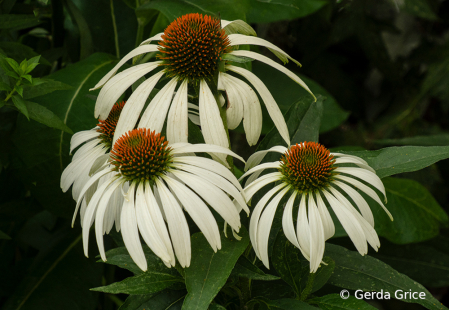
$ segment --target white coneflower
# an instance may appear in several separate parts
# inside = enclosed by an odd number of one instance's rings
[[[134,129],[119,138],[112,149],[109,163],[95,173],[84,186],[78,200],[78,205],[94,183],[101,178],[108,178],[95,191],[86,209],[83,220],[83,236],[84,250],[87,257],[89,231],[94,221],[97,242],[102,259],[106,260],[103,242],[104,228],[119,211],[122,237],[131,257],[142,270],[147,270],[147,264],[141,244],[139,234],[156,255],[168,266],[175,266],[175,253],[181,267],[189,267],[191,255],[189,228],[183,210],[187,212],[203,233],[214,251],[221,248],[219,229],[212,213],[206,203],[212,208],[236,231],[241,227],[239,213],[230,197],[234,198],[240,206],[249,212],[242,194],[242,189],[237,179],[226,167],[210,159],[192,155],[193,152],[203,152],[225,154],[244,160],[228,149],[216,145],[180,143],[170,144],[161,135],[146,129]],[[110,199],[115,199],[114,194],[125,185],[129,186],[120,209],[111,207]]]
[[[89,172],[93,164],[96,160],[109,152],[111,148],[114,132],[121,112],[126,102],[120,102],[113,106],[106,119],[100,120],[96,127],[90,130],[81,131],[74,134],[71,139],[70,152],[81,146],[75,153],[70,164],[64,170],[61,177],[60,186],[65,193],[73,183],[72,194],[73,198],[77,201],[82,188],[89,179]],[[85,207],[87,201],[83,201],[83,206]]]
[[[364,160],[358,157],[339,153],[333,153],[318,143],[312,142],[305,142],[289,147],[277,146],[265,151],[257,152],[250,157],[247,163],[246,169],[251,168],[242,177],[253,174],[247,182],[244,190],[245,196],[248,201],[263,187],[274,182],[279,182],[275,187],[267,192],[259,201],[252,212],[250,223],[250,238],[256,254],[268,269],[269,265],[268,254],[268,239],[276,208],[284,196],[289,196],[283,214],[282,224],[284,233],[289,241],[300,249],[305,258],[309,260],[311,272],[316,272],[322,262],[325,246],[325,241],[334,235],[335,228],[326,204],[330,206],[360,254],[364,255],[368,252],[367,242],[377,251],[380,245],[379,239],[374,228],[374,217],[368,204],[355,188],[360,190],[372,198],[385,210],[392,221],[392,217],[371,186],[378,190],[385,196],[385,189],[380,179]],[[284,154],[279,162],[264,163],[259,165],[266,153],[271,151]],[[293,207],[299,203],[295,233],[293,214]],[[264,169],[276,169],[277,171],[258,177]]]
[[[258,45],[267,47],[285,63],[292,58],[276,46],[260,38],[239,34],[226,35],[226,31],[242,30],[247,34],[255,35],[254,29],[242,21],[222,21],[206,15],[196,14],[187,14],[175,20],[161,33],[145,41],[138,47],[125,56],[110,72],[103,77],[93,89],[103,87],[96,102],[95,117],[105,117],[109,112],[114,102],[135,82],[148,73],[153,73],[131,95],[118,123],[114,141],[124,133],[134,128],[144,107],[146,100],[156,84],[164,75],[170,79],[149,104],[138,123],[138,128],[150,127],[160,133],[167,118],[167,140],[174,142],[188,142],[187,119],[187,101],[189,84],[199,88],[199,116],[202,132],[206,143],[228,147],[228,140],[217,102],[217,89],[211,89],[209,85],[216,77],[221,63],[225,70],[232,71],[248,80],[258,92],[264,103],[272,120],[284,139],[289,144],[288,130],[282,114],[272,95],[260,79],[248,70],[227,64],[225,56],[235,59],[249,58],[261,61],[283,72],[311,93],[309,89],[300,78],[290,71],[267,57],[250,51],[235,50],[238,45]],[[228,98],[227,113],[229,128],[234,128],[242,121],[250,145],[256,144],[260,136],[262,125],[262,112],[257,94],[247,83],[224,72],[219,72],[218,89],[225,90]],[[157,52],[160,60],[137,65],[116,74],[120,67],[131,58],[150,52]],[[175,88],[180,84],[174,97]],[[149,43],[159,41],[158,45]],[[163,69],[154,74],[159,67]]]

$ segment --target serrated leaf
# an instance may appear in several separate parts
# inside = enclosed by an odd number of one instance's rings
[[[233,270],[232,271],[232,275],[238,276],[250,279],[257,280],[268,281],[279,280],[280,278],[276,276],[270,274],[266,274],[256,266],[251,263],[248,259],[243,256],[241,256],[238,260]]]
[[[29,115],[25,101],[20,97],[16,95],[15,94],[12,98],[12,100],[16,108],[23,114],[27,117],[27,118],[29,122]]]
[[[43,106],[38,104],[34,102],[24,101],[30,118],[49,127],[61,130],[70,134],[73,134],[73,131],[57,116],[54,113]]]
[[[362,256],[357,252],[353,252],[339,246],[327,243],[326,248],[325,255],[331,257],[335,262],[336,266],[333,275],[329,278],[329,283],[336,286],[352,290],[375,291],[381,291],[388,292],[394,299],[396,290],[419,292],[424,292],[426,295],[426,299],[412,299],[407,296],[401,301],[420,304],[428,309],[435,310],[448,309],[432,296],[432,295],[425,287],[406,276],[398,272],[388,265],[368,255]]]
[[[435,163],[436,162],[449,158],[449,146],[420,147],[418,146],[404,146],[400,147],[391,147],[373,151],[351,151],[353,152],[344,151],[344,153],[360,157],[367,161],[372,168],[376,170],[376,174],[381,178],[400,173],[416,171],[422,169]]]
[[[33,57],[28,60],[27,61],[28,66],[32,65],[33,64],[38,64],[40,59],[41,55],[40,55]]]
[[[229,239],[221,233],[222,248],[215,253],[212,249],[202,233],[197,233],[191,236],[191,241],[192,253],[192,257],[190,267],[185,269],[185,279],[188,293],[184,301],[182,308],[183,310],[200,309],[206,310],[214,298],[226,282],[239,257],[244,251],[249,243],[249,235],[243,226],[238,234],[243,238],[240,241]]]
[[[33,64],[29,64],[24,72],[26,74],[30,73],[33,69],[34,70],[37,65],[39,65],[39,63],[31,63]]]
[[[185,290],[165,290],[159,293],[143,295],[130,295],[126,300],[120,307],[119,310],[149,310],[147,309],[156,310],[172,310],[179,309],[183,299],[187,293]]]
[[[344,299],[338,294],[331,294],[311,299],[307,302],[318,305],[321,309],[326,310],[373,310],[377,309],[369,304],[363,300],[360,300],[353,296],[348,296],[350,298]]]
[[[111,284],[107,286],[96,287],[91,289],[93,291],[98,291],[106,293],[117,294],[122,293],[134,295],[150,294],[159,292],[175,284],[184,282],[180,276],[175,275],[171,273],[161,272],[151,270],[147,270],[147,271],[138,275],[131,277],[129,277],[122,281]]]
[[[5,58],[5,59],[10,66],[17,74],[21,75],[19,64],[13,59],[9,58]]]
[[[21,85],[17,85],[16,87],[15,85],[15,89],[18,94],[23,98],[23,87]]]
[[[22,78],[24,78],[30,82],[31,84],[32,82],[32,76],[27,74],[26,75],[22,75]]]
[[[3,14],[5,15],[0,15],[0,29],[16,29],[16,30],[28,28],[33,27],[41,23],[34,15],[16,14]]]
[[[24,99],[29,99],[45,95],[53,92],[59,90],[65,90],[72,89],[72,86],[61,82],[56,80],[46,79],[33,79],[33,85],[24,85]]]

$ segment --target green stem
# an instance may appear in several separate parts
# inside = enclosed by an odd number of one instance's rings
[[[308,280],[305,288],[302,292],[300,298],[301,301],[305,301],[310,294],[312,290],[313,286],[314,278],[315,280],[316,273],[310,273],[308,277]]]
[[[110,299],[119,307],[123,305],[124,302],[119,298],[116,296],[112,294],[107,294],[109,298]]]
[[[9,93],[5,100],[6,103],[10,98],[11,98],[15,91],[15,89],[13,89],[10,94]]]
[[[248,305],[249,300],[250,302],[251,296],[250,283],[250,279],[242,277],[239,277],[239,281],[241,293],[241,309],[244,310],[248,310],[253,308],[253,305]]]
[[[136,37],[136,41],[135,45],[136,47],[140,45],[140,44],[143,40],[143,36],[144,32],[145,24],[138,19],[138,25]]]
[[[119,41],[115,15],[114,11],[114,7],[113,0],[110,0],[111,13],[112,21],[113,26],[115,43],[116,55],[117,58],[120,58]]]

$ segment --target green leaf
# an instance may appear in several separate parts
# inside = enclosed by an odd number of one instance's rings
[[[228,239],[221,233],[222,248],[215,253],[212,249],[202,233],[196,233],[191,237],[192,257],[190,267],[185,269],[185,279],[188,292],[182,307],[183,310],[198,309],[202,309],[206,310],[214,298],[226,282],[239,257],[244,251],[249,243],[249,235],[243,226],[238,234],[243,238],[240,241]]]
[[[24,78],[31,83],[32,83],[32,76],[27,74],[26,75],[22,75],[22,78]]]
[[[15,88],[16,92],[23,98],[23,87],[19,85],[16,85]]]
[[[323,113],[323,100],[326,100],[321,95],[317,95],[317,100],[315,103],[311,103],[307,111],[299,124],[298,128],[294,134],[291,139],[291,144],[301,143],[306,141],[308,142],[312,141],[314,142],[318,142],[319,136],[319,131],[322,117]]]
[[[14,104],[20,112],[26,116],[29,122],[29,115],[25,101],[20,97],[16,95],[15,94],[12,98],[12,100]]]
[[[32,65],[33,64],[39,64],[39,62],[41,55],[37,55],[39,56],[32,57],[31,59],[27,60],[28,67]]]
[[[19,65],[14,59],[9,58],[5,58],[5,59],[11,67],[17,74],[21,75],[21,73]]]
[[[23,76],[21,75],[25,74],[25,72],[28,66],[26,59],[24,59],[20,64],[19,66],[20,70],[20,75]]]
[[[230,20],[239,19],[245,20],[245,13],[250,5],[248,0],[237,1],[233,0],[214,1],[194,0],[153,0],[142,5],[136,10],[142,10],[155,9],[163,13],[168,18],[170,22],[183,15],[190,13],[199,13],[218,17],[218,13],[222,19]]]
[[[321,309],[326,310],[374,310],[378,308],[376,308],[370,305],[363,300],[360,300],[353,296],[348,296],[350,298],[344,299],[338,294],[329,294],[331,295],[326,295],[322,297],[313,298],[308,301],[309,303],[318,305]]]
[[[183,300],[187,293],[185,290],[165,290],[156,294],[138,295],[130,295],[126,300],[120,307],[119,310],[162,310],[179,309],[181,305]]]
[[[264,298],[260,298],[260,297],[256,299],[253,301],[257,301],[261,304],[266,305],[268,309],[273,310],[317,310],[317,308],[310,305],[304,302],[295,299],[283,298],[284,299],[271,300]]]
[[[84,59],[93,53],[93,45],[92,36],[88,24],[85,19],[79,8],[70,0],[66,0],[64,1],[73,19],[76,23],[79,29],[80,39],[81,50],[80,51],[80,60]]]
[[[253,62],[253,71],[264,83],[269,89],[280,108],[284,113],[288,110],[292,103],[296,102],[301,98],[306,97],[311,97],[309,93],[283,73],[267,65],[257,62]],[[334,97],[321,86],[319,84],[303,75],[295,72],[309,87],[315,95],[320,94],[327,99],[323,103],[323,114],[320,129],[321,133],[329,131],[337,127],[346,120],[349,115],[349,112],[343,110],[336,101]],[[271,124],[269,128],[273,127],[272,122],[268,114],[264,112],[264,125],[267,121]]]
[[[56,80],[46,79],[38,79],[42,82],[36,85],[28,85],[24,86],[24,99],[29,99],[45,95],[46,94],[59,90],[65,90],[72,89],[73,87],[69,85]],[[36,81],[36,79],[33,80]]]
[[[41,23],[34,15],[6,14],[4,15],[0,15],[0,29],[13,29],[18,30],[33,27]]]
[[[272,1],[250,0],[250,9],[248,12],[248,23],[267,23],[285,20],[290,20],[307,16],[315,12],[328,3],[327,1],[319,0],[284,0]]]
[[[0,240],[3,239],[9,240],[12,238],[10,237],[5,233],[1,231],[0,232]]]
[[[183,282],[182,278],[176,275],[171,272],[165,272],[155,271],[150,269],[145,272],[135,276],[126,278],[125,280],[111,284],[107,286],[96,287],[91,289],[93,291],[98,291],[106,293],[117,294],[122,293],[134,295],[150,294],[159,292],[175,284]]]
[[[248,259],[243,256],[241,256],[238,260],[233,270],[232,271],[232,275],[238,276],[246,278],[255,280],[270,281],[281,279],[278,277],[270,274],[266,274],[256,266],[249,261]]]
[[[293,289],[298,297],[301,296],[301,293],[305,288],[310,271],[310,263],[302,255],[299,249],[297,248],[286,239],[283,233],[278,233],[271,258],[274,267],[284,281],[288,283]],[[322,264],[316,273],[316,274],[312,289],[312,293],[316,291],[326,284],[332,273],[335,267],[334,261],[326,256],[323,260],[327,265]]]
[[[386,263],[398,271],[418,281],[427,287],[444,287],[449,285],[449,254],[442,251],[439,246],[441,241],[436,238],[435,246],[428,242],[424,243],[404,245],[399,245],[391,243],[383,239],[381,250],[377,253],[372,254],[372,256]]]
[[[9,92],[13,90],[12,89],[9,85],[2,81],[0,81],[0,91],[5,91]]]
[[[376,170],[376,174],[381,178],[400,173],[416,171],[431,165],[441,160],[449,158],[449,146],[420,147],[418,146],[404,146],[400,147],[391,147],[373,151],[354,151],[352,152],[344,151],[344,153],[354,155],[362,158],[367,161],[372,168]]]
[[[126,247],[119,247],[110,250],[106,252],[107,261],[103,263],[105,263],[117,266],[128,270],[132,272],[137,275],[144,273],[134,262],[130,256]],[[174,268],[168,269],[164,264],[147,246],[143,246],[143,248],[149,269],[153,271],[163,272],[172,274],[177,276],[177,272]],[[103,262],[101,259],[97,262]]]
[[[388,265],[368,255],[362,256],[357,252],[353,252],[339,246],[327,243],[326,248],[325,255],[331,257],[335,262],[336,266],[334,272],[329,280],[330,284],[340,287],[353,290],[374,291],[381,291],[388,292],[391,296],[391,298],[395,298],[395,291],[400,290],[407,292],[424,292],[426,295],[426,299],[412,299],[408,297],[401,299],[402,301],[420,304],[428,309],[434,310],[448,309],[432,296],[432,294],[420,284],[406,276],[398,272]]]
[[[73,131],[56,115],[54,113],[43,106],[34,102],[24,101],[30,118],[49,127],[61,130],[70,134],[73,134]]]
[[[24,119],[19,117],[17,121],[17,127],[12,137],[14,143],[17,149],[17,153],[24,165],[23,170],[18,174],[26,184],[36,184],[30,187],[31,193],[42,205],[53,213],[69,218],[73,215],[74,202],[71,193],[62,193],[59,182],[60,177],[64,168],[71,160],[69,153],[71,136],[61,131],[57,131],[46,126],[34,123],[29,123]],[[104,54],[95,54],[87,59],[79,62],[48,76],[47,78],[72,86],[72,89],[50,93],[32,100],[51,111],[62,120],[64,124],[71,128],[74,132],[91,129],[97,124],[97,120],[93,117],[94,102],[85,96],[92,93],[88,91],[115,65],[114,57]]]
[[[0,42],[0,48],[11,58],[18,62],[22,61],[24,59],[28,59],[39,56],[33,49],[23,44],[15,42]],[[51,66],[51,65],[44,57],[40,58],[41,64],[48,65],[46,66]]]
[[[449,146],[449,134],[434,134],[436,135],[418,136],[410,137],[395,139],[383,139],[375,140],[374,142],[379,144],[390,145],[403,145],[426,146]]]
[[[238,63],[245,63],[253,61],[253,59],[248,57],[238,56],[236,56],[232,54],[224,54],[222,57],[223,60],[225,60]]]

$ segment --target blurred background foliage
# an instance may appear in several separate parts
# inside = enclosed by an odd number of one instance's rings
[[[0,6],[0,304],[5,309],[118,309],[140,309],[130,299],[122,306],[126,296],[97,293],[88,289],[119,281],[130,275],[129,271],[96,262],[94,254],[88,259],[82,255],[79,223],[72,229],[69,224],[75,205],[70,193],[63,194],[58,183],[62,170],[70,162],[69,147],[71,133],[94,127],[93,109],[97,92],[88,91],[116,62],[144,39],[163,30],[173,20],[183,14],[194,12],[216,14],[227,20],[242,19],[251,24],[260,36],[277,45],[304,65],[300,68],[290,62],[287,66],[305,80],[314,93],[324,96],[320,140],[326,147],[349,151],[375,150],[394,145],[449,146],[449,1],[430,0],[281,0],[274,2],[258,0],[94,0],[1,0]],[[449,305],[449,232],[448,227],[449,163],[447,159],[415,172],[404,173],[384,179],[395,222],[384,220],[377,209],[376,229],[381,237],[382,248],[371,255],[427,287],[438,300]],[[255,61],[251,68],[266,84],[288,119],[295,110],[293,104],[307,95],[304,90],[279,72]],[[238,128],[232,135],[235,151],[246,158],[256,149],[248,147],[242,129]],[[396,301],[374,301],[373,305],[385,309],[419,309],[421,305],[400,303]],[[263,132],[269,136],[272,124],[265,110]],[[286,293],[284,286],[274,281],[271,294]],[[104,239],[110,248],[121,241],[114,234]],[[330,241],[354,249],[345,238],[335,238]],[[322,289],[327,293],[340,292],[333,282]],[[31,61],[40,63],[27,73]],[[179,301],[179,293],[167,298]],[[253,296],[259,294],[255,280]],[[337,236],[344,236],[344,231],[337,229]],[[169,309],[162,301],[159,309]],[[91,253],[98,253],[93,245]]]

